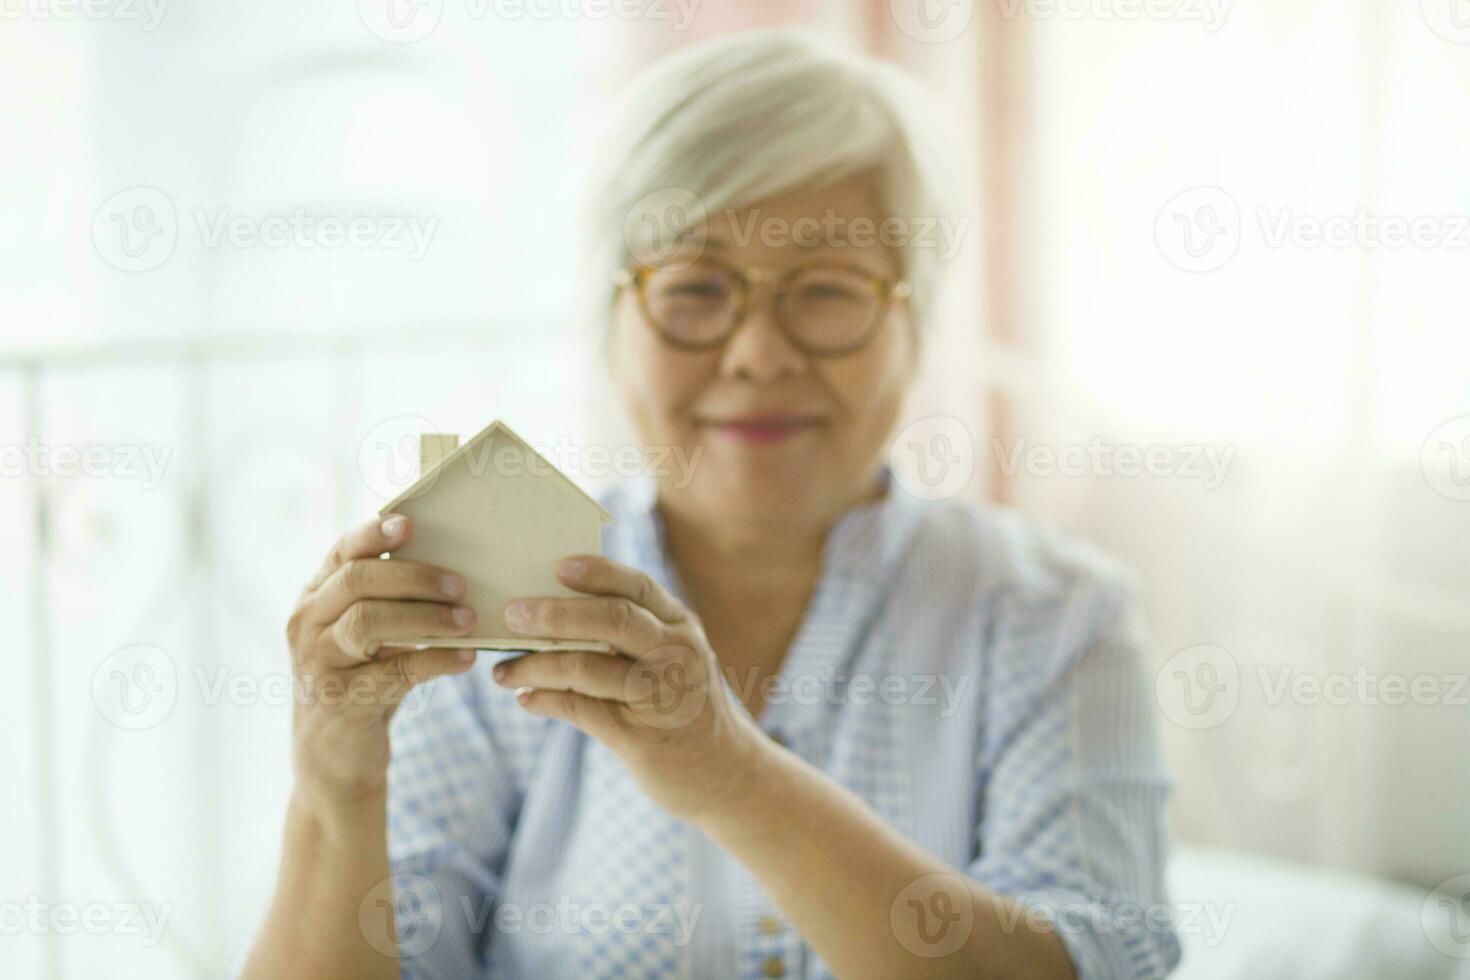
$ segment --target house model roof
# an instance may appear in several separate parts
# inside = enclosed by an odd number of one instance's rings
[[[442,458],[436,466],[420,475],[412,484],[379,510],[380,516],[396,509],[404,502],[431,492],[430,487],[440,471],[472,451],[492,436],[497,435],[503,436],[542,464],[560,480],[570,487],[597,512],[602,522],[607,523],[613,516],[598,502],[499,419],[493,421],[474,436]],[[515,478],[508,474],[502,478]]]

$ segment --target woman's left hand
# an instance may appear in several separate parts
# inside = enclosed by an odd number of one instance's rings
[[[694,822],[732,797],[767,741],[752,719],[735,703],[697,616],[642,572],[600,556],[577,556],[559,561],[555,572],[561,583],[587,595],[571,598],[520,598],[506,607],[506,625],[523,636],[600,641],[615,651],[539,651],[497,664],[492,673],[498,685],[518,689],[517,702],[532,713],[569,722],[614,752],[648,796],[677,817]]]

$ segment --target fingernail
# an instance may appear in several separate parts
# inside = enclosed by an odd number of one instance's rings
[[[465,582],[463,578],[456,574],[448,573],[441,576],[440,584],[441,592],[445,595],[451,597],[456,597],[463,593],[465,586]]]
[[[466,627],[470,624],[473,618],[473,610],[466,606],[457,606],[453,608],[452,617],[456,625],[461,628]]]
[[[400,515],[393,515],[383,520],[381,524],[381,531],[386,538],[393,539],[400,537],[404,530],[406,525],[406,519]]]
[[[505,615],[507,623],[513,627],[522,628],[529,624],[531,617],[531,612],[528,604],[520,601],[511,602],[506,608]]]
[[[557,562],[556,570],[560,577],[574,579],[579,578],[585,570],[587,563],[583,559],[565,558]]]
[[[503,681],[508,673],[508,669],[505,663],[501,662],[496,664],[492,670],[492,674],[495,680],[499,681]]]
[[[458,653],[458,658],[463,662],[469,662],[475,659],[476,651],[472,649],[461,649]]]
[[[524,704],[531,694],[533,689],[529,687],[516,688],[515,697],[518,702]]]

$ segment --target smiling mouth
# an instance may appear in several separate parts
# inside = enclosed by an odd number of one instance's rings
[[[705,420],[703,424],[721,435],[743,442],[755,444],[768,444],[781,442],[818,426],[821,420],[815,417],[781,413],[757,415],[726,419]]]

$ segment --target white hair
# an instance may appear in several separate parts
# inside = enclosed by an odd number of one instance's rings
[[[594,156],[585,214],[590,315],[605,324],[614,274],[653,244],[654,224],[668,224],[667,208],[681,208],[675,220],[744,206],[800,188],[820,187],[869,170],[878,172],[885,213],[905,222],[904,242],[898,249],[903,275],[914,289],[908,303],[917,326],[927,328],[940,277],[940,247],[912,231],[924,221],[954,215],[959,206],[955,150],[941,134],[921,88],[900,70],[876,59],[834,48],[801,31],[778,29],[731,34],[682,49],[646,68],[623,94],[612,112]]]

